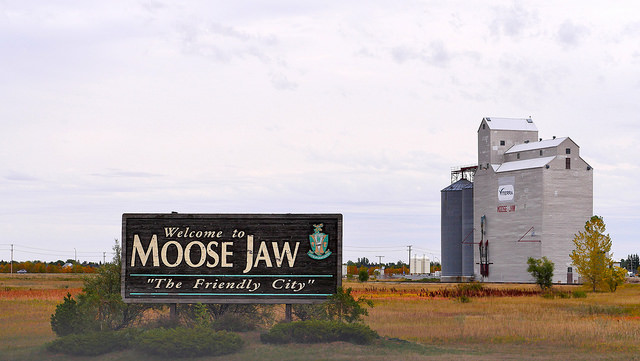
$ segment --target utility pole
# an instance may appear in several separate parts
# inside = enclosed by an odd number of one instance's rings
[[[409,259],[408,266],[409,264],[409,274],[411,274],[411,268],[410,270],[411,260],[411,251],[412,245],[408,245]]]
[[[107,264],[106,263],[106,252],[103,252],[103,265]]]
[[[13,251],[14,246],[15,245],[11,244],[11,257],[10,272],[12,275],[13,271]]]
[[[375,256],[379,258],[379,264],[382,265],[381,259],[385,257],[383,256]]]
[[[77,252],[75,247],[74,250],[74,259],[76,263],[78,262],[77,257]]]

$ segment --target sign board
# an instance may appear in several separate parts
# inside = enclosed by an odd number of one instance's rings
[[[515,176],[507,176],[498,178],[498,202],[510,202],[514,200],[515,192]]]
[[[507,201],[511,201],[514,199],[514,195],[515,193],[513,185],[504,185],[498,187],[498,200],[502,202]]]
[[[512,205],[506,206],[497,206],[497,212],[502,213],[516,212],[516,205]]]
[[[341,285],[342,245],[342,214],[166,214],[123,214],[122,243],[122,297],[125,302],[138,303],[316,303],[325,301]]]

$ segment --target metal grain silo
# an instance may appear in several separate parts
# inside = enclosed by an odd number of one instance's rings
[[[465,179],[462,179],[441,190],[441,244],[442,278],[443,282],[461,281],[463,275],[462,256],[463,225],[462,227],[463,213],[463,189],[472,187],[472,183]]]
[[[474,242],[473,233],[473,216],[474,214],[473,209],[474,205],[473,196],[473,183],[468,182],[462,189],[462,217],[461,221],[462,235],[462,248],[461,252],[462,264],[462,276],[467,280],[474,275],[474,258],[473,240]]]

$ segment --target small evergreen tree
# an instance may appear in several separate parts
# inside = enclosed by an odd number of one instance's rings
[[[337,321],[350,323],[360,321],[362,317],[368,315],[368,310],[362,306],[365,305],[373,308],[373,303],[374,302],[363,297],[356,299],[351,295],[352,288],[344,289],[340,286],[336,293],[329,297],[329,298],[325,303],[327,317],[331,320],[337,320]]]
[[[83,314],[83,310],[78,305],[76,300],[68,292],[64,299],[63,303],[57,305],[54,315],[52,314],[50,319],[52,330],[59,336],[63,336],[71,334],[84,332],[90,330],[93,325],[90,318]]]
[[[359,270],[358,277],[359,281],[362,282],[366,282],[369,278],[368,270],[364,267],[363,267]]]

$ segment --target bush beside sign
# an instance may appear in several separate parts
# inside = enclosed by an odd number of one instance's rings
[[[309,303],[323,302],[341,286],[342,240],[342,214],[131,214],[123,214],[122,279],[122,297],[125,302],[160,303]]]

